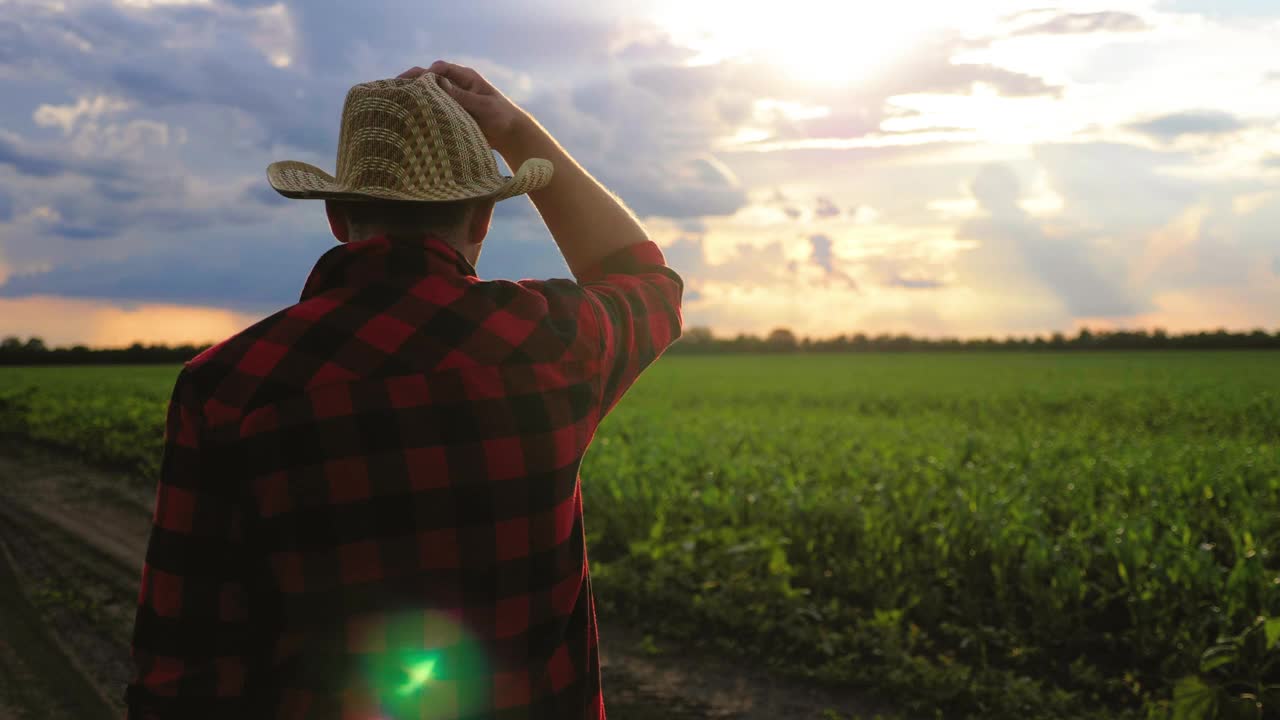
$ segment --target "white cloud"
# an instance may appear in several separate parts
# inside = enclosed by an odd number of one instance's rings
[[[70,135],[81,120],[93,120],[104,115],[124,112],[132,107],[131,103],[123,99],[105,95],[81,96],[74,104],[62,105],[40,104],[32,115],[35,124],[44,127],[60,127],[65,135]]]
[[[282,1],[275,4],[258,8],[251,8],[248,12],[257,24],[250,36],[254,45],[275,68],[286,68],[291,66],[298,53],[297,31],[287,6]]]

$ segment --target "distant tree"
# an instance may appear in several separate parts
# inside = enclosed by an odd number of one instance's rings
[[[794,333],[790,330],[786,328],[775,328],[768,336],[765,342],[769,349],[776,352],[783,352],[794,351],[797,347],[797,339]]]
[[[48,350],[43,340],[36,336],[31,336],[27,341],[23,347],[25,351],[32,354],[43,353],[47,352]]]
[[[685,329],[682,334],[681,342],[692,345],[703,346],[710,346],[714,341],[713,331],[709,328],[704,326],[696,326],[694,327]]]

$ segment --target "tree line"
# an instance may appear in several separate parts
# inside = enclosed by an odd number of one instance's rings
[[[14,335],[0,340],[0,365],[119,364],[166,364],[187,362],[211,345],[177,345],[173,346],[160,344],[146,345],[137,342],[125,348],[91,348],[81,344],[65,347],[48,347],[40,337],[31,337],[24,341]]]
[[[1048,335],[975,338],[925,338],[902,334],[844,334],[827,338],[799,337],[789,329],[778,328],[764,336],[745,334],[723,337],[717,336],[707,327],[686,328],[683,336],[668,352],[686,354],[785,353],[805,352],[812,353],[950,351],[1017,351],[1219,349],[1280,349],[1280,330],[1274,333],[1259,329],[1247,332],[1231,332],[1223,330],[1171,334],[1163,330],[1098,330],[1082,329],[1072,337],[1059,332]]]
[[[1280,349],[1280,331],[1269,333],[1261,329],[1245,332],[1231,332],[1223,330],[1171,334],[1161,330],[1125,330],[1111,331],[1082,329],[1072,337],[1059,332],[1048,335],[975,338],[924,338],[901,334],[844,334],[827,338],[799,337],[789,329],[778,328],[763,336],[748,334],[717,336],[707,327],[690,327],[667,352],[675,354],[797,353],[915,352],[932,351],[1018,351],[1220,349]],[[209,345],[146,345],[137,342],[125,348],[93,348],[83,345],[50,348],[40,337],[21,338],[9,335],[0,342],[0,365],[117,364],[164,364],[185,362],[207,349]]]

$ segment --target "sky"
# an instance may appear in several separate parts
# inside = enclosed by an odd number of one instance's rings
[[[317,258],[334,245],[320,202],[284,200],[268,187],[264,169],[273,160],[298,159],[333,170],[340,107],[349,86],[443,59],[475,67],[543,124],[577,160],[631,207],[686,281],[685,326],[706,326],[723,335],[787,327],[802,335],[905,333],[926,336],[1030,335],[1087,328],[1280,329],[1280,45],[1280,4],[1269,0],[1112,0],[1108,2],[898,0],[894,2],[701,0],[490,0],[482,3],[216,0],[0,0],[0,335],[41,336],[49,343],[215,342],[294,302]],[[568,271],[529,199],[501,201],[478,268],[482,278],[568,277]]]

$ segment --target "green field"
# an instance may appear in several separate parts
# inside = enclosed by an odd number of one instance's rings
[[[1263,352],[668,357],[652,367],[600,429],[582,471],[594,587],[607,612],[649,628],[658,646],[695,639],[786,671],[869,687],[911,715],[958,717],[1161,717],[1177,691],[1186,716],[1261,717],[1280,708],[1279,631],[1280,598],[1280,354]],[[163,412],[177,368],[0,368],[0,430],[66,446],[93,461],[135,470],[143,483],[153,481],[159,458]]]

